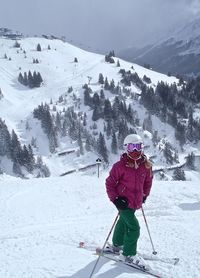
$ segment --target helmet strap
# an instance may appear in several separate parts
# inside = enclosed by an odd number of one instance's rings
[[[137,169],[139,167],[136,160],[134,160],[135,165],[135,169]]]
[[[140,156],[135,159],[130,156],[128,152],[127,151],[127,155],[131,160],[136,161],[140,159],[141,159],[142,155],[142,154],[141,152]]]

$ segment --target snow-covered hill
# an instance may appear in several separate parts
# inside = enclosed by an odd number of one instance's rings
[[[94,53],[87,52],[60,40],[53,40],[42,38],[23,38],[18,40],[19,45],[16,48],[16,42],[10,39],[0,38],[0,51],[1,55],[0,66],[0,86],[3,97],[0,101],[0,117],[4,120],[10,131],[14,129],[23,144],[30,144],[33,137],[37,139],[37,148],[34,149],[34,153],[41,156],[50,169],[52,175],[59,175],[65,172],[80,168],[94,163],[98,154],[88,153],[78,158],[75,152],[66,157],[58,156],[58,152],[77,150],[77,142],[73,141],[68,137],[60,140],[55,154],[51,154],[49,150],[47,137],[41,128],[41,123],[37,120],[33,118],[33,110],[42,103],[46,103],[50,105],[52,113],[55,107],[60,112],[70,107],[74,107],[75,111],[87,114],[89,123],[88,128],[94,123],[91,119],[92,113],[91,109],[84,105],[83,85],[88,83],[93,92],[98,92],[102,89],[102,85],[98,81],[100,72],[109,79],[123,87],[124,85],[120,83],[122,77],[119,73],[119,69],[125,69],[137,74],[141,79],[145,74],[151,81],[151,86],[156,86],[157,82],[162,80],[170,84],[177,82],[176,78],[167,76],[144,68],[143,67],[120,60],[120,67],[116,66],[118,58],[114,58],[116,63],[112,64],[105,62],[105,57]],[[18,79],[19,73],[30,72],[41,72],[43,80],[42,87],[31,89],[19,83]],[[174,141],[174,130],[159,120],[155,116],[154,123],[154,129],[160,128],[159,135],[162,137],[166,136],[169,140]],[[142,107],[133,98],[126,97],[126,104],[129,104],[136,110],[141,121],[140,126],[145,116],[146,110]],[[12,166],[3,158],[1,168],[6,172],[11,174]],[[140,90],[137,86],[131,85],[130,89],[133,95],[140,94]],[[112,102],[116,96],[105,90],[105,97]],[[103,131],[103,123],[100,119],[98,122],[98,132]],[[64,99],[63,104],[58,101],[61,95]],[[39,43],[42,51],[35,50]],[[139,127],[138,131],[144,136],[142,129]],[[74,92],[69,93],[68,89],[72,87]],[[40,63],[32,63],[37,59]],[[149,144],[148,136],[146,133],[147,143]],[[108,148],[112,140],[108,140]],[[110,153],[110,160],[112,163],[112,156]],[[78,62],[73,62],[76,57]]]
[[[6,176],[0,176],[0,221],[1,225],[0,234],[0,277],[7,278],[59,278],[88,278],[97,258],[92,252],[78,248],[79,242],[83,241],[93,249],[97,246],[102,246],[115,218],[117,211],[107,198],[104,183],[108,172],[101,171],[99,180],[96,175],[74,174],[64,177],[29,180],[23,180]],[[200,221],[200,203],[199,182],[161,182],[155,181],[153,186],[152,193],[145,204],[144,208],[155,247],[160,257],[172,257],[176,256],[180,258],[179,264],[175,266],[160,262],[150,262],[151,266],[161,273],[161,277],[172,278],[181,278],[185,277],[198,278],[200,273],[199,260],[199,247],[200,235],[199,231]],[[95,277],[113,278],[146,277],[151,276],[128,270],[104,259],[100,259]],[[151,245],[140,209],[137,213],[141,228],[141,235],[138,248],[141,253],[152,254]]]
[[[21,120],[28,116],[36,105],[51,99],[57,100],[60,95],[66,92],[69,86],[73,86],[75,91],[79,91],[85,83],[88,83],[88,76],[92,77],[91,86],[97,85],[99,73],[103,72],[105,76],[107,76],[109,80],[113,78],[117,82],[121,79],[118,73],[119,69],[115,64],[111,65],[105,62],[104,56],[84,51],[60,40],[49,40],[41,38],[26,38],[19,41],[22,49],[14,48],[14,40],[0,39],[1,65],[0,63],[1,88],[5,98],[0,102],[1,108],[1,116],[11,122]],[[20,70],[22,73],[30,70],[40,71],[44,80],[44,85],[37,89],[32,90],[20,85],[17,80]],[[121,67],[129,70],[132,65],[141,78],[145,75],[149,76],[154,84],[161,80],[171,83],[175,82],[176,78],[167,76],[124,61],[120,61]],[[38,43],[43,47],[41,52],[35,51]],[[40,64],[33,64],[33,58],[40,60]],[[3,59],[5,53],[12,60]],[[74,63],[74,57],[78,57],[78,63]],[[48,51],[48,45],[52,48]],[[12,123],[10,127],[15,127]]]

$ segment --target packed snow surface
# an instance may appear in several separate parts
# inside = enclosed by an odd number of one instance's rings
[[[63,177],[24,180],[3,175],[0,175],[0,277],[5,278],[88,278],[97,259],[94,252],[78,248],[79,242],[83,241],[90,247],[102,246],[116,216],[117,212],[115,208],[108,199],[105,190],[105,181],[108,171],[102,172],[99,179],[96,173],[89,175],[85,173],[77,173]],[[152,267],[161,273],[161,277],[176,278],[200,278],[199,252],[200,232],[200,197],[199,182],[154,181],[151,195],[144,206],[144,208],[156,251],[163,257],[180,257],[180,263],[175,266],[160,262],[148,262]],[[134,270],[132,271],[106,259],[101,258],[94,277],[99,278],[108,278],[151,277],[147,275]],[[152,255],[152,249],[141,211],[140,209],[137,214],[141,227],[141,235],[138,246],[139,252]]]

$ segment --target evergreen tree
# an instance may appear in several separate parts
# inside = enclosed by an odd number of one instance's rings
[[[119,116],[120,110],[119,112],[120,108],[120,102],[118,97],[115,97],[112,107],[112,117],[114,121],[118,121],[119,117]]]
[[[2,121],[0,117],[0,156],[4,156],[6,155],[9,159],[11,155],[11,137],[7,127],[5,123],[5,122]]]
[[[176,168],[173,173],[173,178],[174,180],[178,180],[185,181],[186,179],[184,170],[181,168]]]
[[[110,137],[112,133],[112,121],[108,121],[107,123],[106,132],[107,138],[111,138]]]
[[[60,113],[57,112],[56,114],[55,127],[57,132],[61,133],[62,127],[61,122],[61,118]]]
[[[151,79],[145,75],[143,77],[143,81],[147,83],[148,84],[152,83],[151,82]]]
[[[194,141],[195,137],[195,132],[193,127],[194,125],[193,111],[191,110],[190,109],[189,114],[188,125],[186,134],[187,138],[190,142]]]
[[[112,109],[111,104],[109,99],[106,99],[104,103],[104,117],[105,121],[110,121],[112,118]]]
[[[35,164],[35,160],[33,152],[33,150],[30,144],[28,146],[29,160],[29,164],[30,162],[33,166]]]
[[[78,145],[80,150],[80,154],[83,155],[84,153],[83,144],[81,136],[81,132],[79,128],[78,137]]]
[[[178,141],[179,139],[179,141],[181,145],[185,144],[186,140],[185,135],[186,133],[185,126],[180,123],[179,124],[178,122],[177,127],[175,131],[175,136]]]
[[[111,63],[115,63],[114,59],[111,57],[113,56],[105,55],[105,62]]]
[[[4,173],[1,167],[0,168],[0,175],[2,175]],[[0,162],[1,164],[1,160]]]
[[[13,164],[13,170],[12,168],[13,172],[13,173],[17,174],[16,175],[21,177],[22,175],[22,171],[20,165],[18,161],[14,161]]]
[[[1,90],[1,87],[0,89],[0,101],[3,97],[3,94]]]
[[[14,46],[16,48],[20,48],[20,44],[16,39]]]
[[[111,92],[112,93],[116,92],[115,91],[115,83],[113,79],[112,79],[110,83],[109,89]]]
[[[43,163],[41,156],[38,156],[37,158],[36,165],[39,170],[38,176],[36,177],[49,177],[50,175],[50,171],[47,166]]]
[[[92,116],[92,120],[95,121],[96,121],[102,117],[102,111],[100,106],[99,105],[95,105]]]
[[[23,85],[28,86],[28,77],[26,72],[24,72],[23,83]]]
[[[83,126],[87,126],[87,117],[86,113],[84,113],[83,118]]]
[[[25,166],[28,171],[31,172],[33,171],[34,166],[35,162],[32,149],[29,143],[28,147],[28,149],[26,145],[23,146],[21,158],[20,165],[21,165]]]
[[[91,146],[89,138],[86,138],[85,147],[85,148],[87,152],[91,151]]]
[[[112,51],[109,52],[109,56],[111,57],[115,57],[115,53],[113,49]]]
[[[34,81],[31,71],[29,71],[28,74],[28,85],[30,88],[34,88]]]
[[[102,88],[100,91],[100,105],[103,105],[105,100],[105,96],[104,91]]]
[[[64,138],[67,134],[67,132],[68,124],[66,119],[64,119],[63,121],[62,128],[62,132],[61,134]]]
[[[118,128],[118,145],[120,149],[123,149],[124,147],[124,145],[123,145],[125,137],[129,134],[129,130],[127,124],[127,122],[123,120],[122,119],[119,123]]]
[[[111,147],[111,151],[113,154],[117,154],[118,151],[117,140],[115,133],[116,132],[113,132],[112,137]]]
[[[24,84],[24,80],[21,72],[20,72],[18,77],[18,81],[22,84]]]
[[[120,67],[120,63],[118,59],[117,62],[117,67]]]
[[[173,160],[174,162],[173,155],[173,151],[169,142],[166,142],[165,145],[163,153],[165,157],[168,164],[173,165]]]
[[[109,85],[107,77],[105,78],[104,87],[105,90],[110,90],[110,85]]]
[[[192,152],[187,156],[186,161],[186,165],[189,169],[194,170],[195,170],[195,157],[193,152]]]
[[[36,47],[37,51],[41,51],[41,46],[38,42],[37,49]]]
[[[167,120],[167,107],[165,104],[162,108],[162,113],[160,115],[161,121],[165,123]]]
[[[104,84],[104,78],[102,73],[100,73],[99,76],[99,80],[97,81],[101,84]]]
[[[99,137],[97,143],[97,150],[99,154],[103,159],[105,163],[108,163],[108,152],[105,141],[104,137],[100,131]]]
[[[159,140],[158,135],[158,131],[156,130],[154,131],[153,132],[152,141],[154,146],[156,146],[158,144]]]
[[[51,129],[52,130],[48,133],[49,145],[49,149],[51,153],[54,153],[56,149],[56,148],[58,145],[56,134],[55,130]]]
[[[178,121],[176,110],[172,110],[174,111],[170,114],[168,114],[168,123],[171,125],[176,128]]]
[[[93,101],[92,100],[92,98],[90,94],[92,93],[92,91],[88,86],[86,89],[85,87],[84,96],[84,105],[92,106],[91,105]]]
[[[100,98],[98,94],[99,93],[94,93],[92,100],[94,106],[100,106]]]
[[[11,141],[11,157],[13,161],[13,162],[17,162],[19,165],[21,161],[22,150],[21,145],[17,136],[14,130],[12,130]]]
[[[39,84],[38,88],[40,86],[43,81],[42,77],[41,76],[40,72],[38,72],[37,75],[37,84]]]

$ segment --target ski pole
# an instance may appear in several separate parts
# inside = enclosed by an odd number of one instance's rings
[[[144,211],[143,207],[141,207],[142,212],[143,216],[146,226],[149,236],[153,251],[153,253],[151,254],[156,255],[157,253],[157,251],[155,251],[154,245],[152,240],[149,228],[147,222]]]
[[[109,232],[104,244],[101,250],[100,254],[99,254],[95,264],[89,277],[90,278],[92,277],[94,273],[96,268],[101,256],[102,256],[104,249],[107,243],[110,236],[115,225],[117,221],[119,216],[119,211],[118,213]]]

